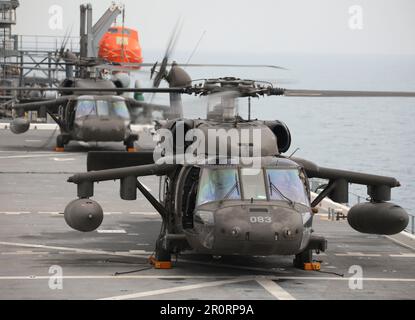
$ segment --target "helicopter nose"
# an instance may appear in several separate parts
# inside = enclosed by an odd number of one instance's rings
[[[289,206],[280,205],[282,206],[232,206],[219,209],[214,213],[214,220],[213,229],[209,234],[209,243],[203,232],[208,229],[199,228],[200,232],[200,241],[202,244],[211,243],[210,247],[212,251],[223,254],[261,255],[284,254],[294,254],[298,252],[301,245],[304,230],[301,212]]]
[[[218,211],[216,215],[216,223],[223,226],[219,233],[227,237],[231,237],[235,239],[243,238],[247,240],[256,241],[292,241],[301,236],[302,228],[302,220],[300,215],[295,209],[284,207],[273,206],[271,207],[247,207],[237,210],[230,208],[225,208]],[[235,215],[235,211],[240,213]]]
[[[126,129],[124,121],[119,119],[105,118],[96,118],[92,119],[85,119],[81,127],[81,135],[82,140],[87,141],[121,141],[125,139]]]

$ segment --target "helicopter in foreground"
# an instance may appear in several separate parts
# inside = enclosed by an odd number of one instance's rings
[[[138,189],[162,217],[162,228],[156,243],[154,263],[157,268],[171,267],[171,255],[187,250],[216,256],[227,255],[294,255],[294,267],[303,268],[313,263],[313,251],[326,251],[327,245],[326,239],[313,233],[313,216],[317,211],[316,206],[326,197],[340,203],[347,203],[349,183],[366,185],[370,202],[355,205],[349,211],[347,219],[351,227],[362,233],[391,235],[401,232],[408,225],[408,215],[404,209],[390,202],[392,188],[399,187],[400,183],[395,178],[322,167],[307,160],[283,155],[290,148],[291,136],[289,129],[281,120],[265,121],[241,118],[237,111],[237,99],[265,96],[312,97],[377,97],[384,96],[415,97],[415,92],[328,91],[283,89],[261,82],[231,78],[207,79],[194,84],[184,70],[176,66],[170,72],[170,88],[151,89],[155,92],[170,93],[171,108],[178,113],[182,110],[180,94],[192,94],[213,98],[216,102],[209,105],[206,119],[185,119],[181,116],[164,123],[159,133],[162,137],[159,145],[154,152],[123,153],[119,152],[88,152],[87,172],[73,175],[67,181],[77,185],[77,199],[67,204],[64,214],[67,224],[75,230],[86,232],[92,231],[99,227],[103,219],[103,211],[100,205],[93,200],[95,182],[120,179],[120,197],[124,200],[136,200]],[[140,183],[139,177],[151,175],[161,176],[159,200]],[[309,180],[315,177],[329,180],[327,185],[311,202]],[[239,134],[247,139],[233,140]]]

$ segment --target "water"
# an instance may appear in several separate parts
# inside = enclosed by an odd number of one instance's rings
[[[392,200],[407,209],[410,213],[415,214],[415,143],[415,98],[306,98],[271,97],[252,100],[253,117],[261,119],[276,119],[284,121],[290,128],[293,140],[288,155],[299,146],[296,156],[306,158],[324,166],[397,177],[402,186],[392,190]],[[288,71],[256,69],[187,69],[193,79],[222,76],[233,76],[254,79],[280,80],[280,87],[310,89],[379,90],[415,91],[415,56],[345,56],[257,55],[253,56],[235,55],[200,55],[191,62],[220,63],[265,63],[281,65],[288,68]],[[203,98],[186,97],[184,110],[187,117],[204,117]],[[366,197],[366,187],[355,185],[349,191]],[[246,101],[241,101],[241,115],[246,116]],[[178,54],[177,61],[186,61],[187,56]],[[168,102],[165,98],[158,98],[158,102]],[[350,202],[355,203],[356,199],[351,195]],[[152,61],[151,53],[147,61]],[[161,59],[154,54],[154,59]]]

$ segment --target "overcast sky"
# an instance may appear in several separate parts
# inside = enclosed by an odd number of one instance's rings
[[[211,0],[207,1],[191,0],[123,0],[126,7],[126,26],[138,28],[144,50],[164,50],[172,28],[180,16],[184,19],[183,29],[178,45],[179,50],[192,51],[203,32],[207,31],[199,47],[199,52],[220,52],[302,53],[331,54],[335,53],[348,54],[415,54],[415,0],[303,0],[278,1],[274,0]],[[48,0],[20,0],[21,5],[17,12],[19,21],[14,29],[17,34],[62,35],[72,26],[72,35],[79,35],[79,5],[88,1]],[[51,15],[48,10],[54,5],[63,7],[63,29],[51,30],[49,26]],[[94,23],[112,2],[101,0],[90,0],[94,10]]]

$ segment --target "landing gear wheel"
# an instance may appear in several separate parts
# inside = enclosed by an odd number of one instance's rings
[[[302,269],[304,269],[304,264],[307,263],[312,263],[313,253],[314,252],[310,249],[307,249],[302,252],[296,255],[294,261],[293,260],[294,267]]]
[[[68,136],[59,134],[57,137],[56,142],[56,151],[60,152],[64,151],[64,149],[65,145],[69,143],[70,140]]]
[[[134,142],[127,141],[125,142],[126,150],[126,151],[130,152],[134,152],[135,150]]]
[[[133,152],[137,151],[135,149],[134,142],[137,141],[138,137],[135,135],[130,135],[124,142],[125,147],[126,145],[126,150],[129,152]]]

